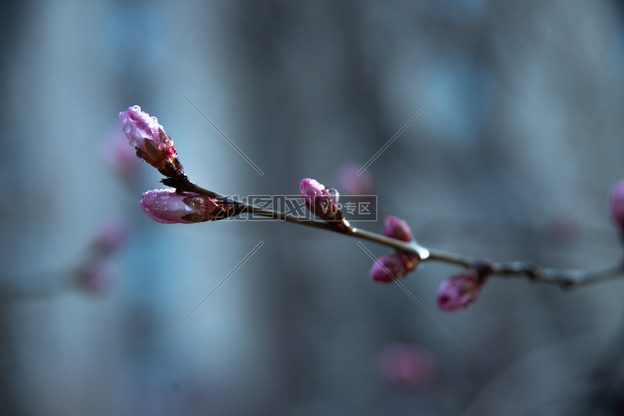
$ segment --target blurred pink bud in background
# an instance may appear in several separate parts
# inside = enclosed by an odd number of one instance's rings
[[[221,211],[215,200],[200,194],[189,192],[184,192],[178,193],[174,190],[170,189],[160,189],[145,192],[140,202],[140,206],[149,217],[158,222],[167,224],[180,223],[194,223],[214,220],[216,211]]]
[[[105,164],[124,181],[131,181],[137,173],[140,162],[136,155],[136,151],[132,147],[128,145],[128,140],[125,135],[116,128],[104,143],[102,147],[102,156]]]
[[[382,377],[389,382],[400,387],[412,389],[419,389],[428,386],[433,380],[437,371],[437,367],[435,359],[429,350],[423,347],[412,346],[405,344],[392,344],[383,349],[379,355],[378,360],[378,368]]]
[[[126,243],[129,233],[129,225],[123,220],[119,218],[111,218],[102,223],[92,243],[95,250],[105,255],[107,255],[117,250]]]
[[[94,294],[103,294],[109,292],[115,281],[116,277],[109,264],[102,261],[93,261],[88,264],[79,270],[76,281],[78,288]]]
[[[482,283],[479,278],[476,271],[471,271],[461,274],[455,275],[442,282],[437,291],[437,304],[440,309],[446,311],[451,311],[466,307],[477,298]]]
[[[341,193],[345,195],[370,195],[374,193],[374,186],[372,176],[368,170],[362,171],[358,176],[358,172],[362,169],[362,166],[355,163],[349,163],[340,167],[337,173]]]
[[[621,235],[624,236],[624,180],[622,180],[613,187],[610,193],[609,198],[609,208],[612,216],[618,228]]]

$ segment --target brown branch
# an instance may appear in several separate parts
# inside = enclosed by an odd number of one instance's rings
[[[490,262],[459,254],[427,248],[414,241],[406,242],[355,227],[350,226],[347,221],[346,226],[338,222],[322,222],[294,216],[246,204],[199,186],[187,180],[174,184],[178,191],[188,191],[202,194],[232,205],[237,213],[245,213],[329,231],[372,242],[392,248],[399,251],[417,256],[419,262],[435,261],[452,264],[468,269],[481,268],[481,272],[488,276],[493,275],[504,277],[526,277],[533,281],[553,284],[566,288],[600,282],[624,275],[624,259],[613,264],[586,269],[560,269],[541,267],[530,261]],[[484,264],[487,270],[483,270]]]

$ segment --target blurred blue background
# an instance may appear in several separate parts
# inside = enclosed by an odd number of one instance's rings
[[[618,260],[621,249],[606,206],[607,192],[624,174],[623,11],[621,1],[497,1],[493,0],[289,2],[283,1],[0,1],[0,135],[4,151],[0,207],[3,298],[0,305],[0,413],[8,415],[413,415],[620,415],[624,406],[622,280],[566,291],[520,279],[493,279],[470,309],[453,313],[439,312],[434,301],[437,286],[458,268],[430,263],[402,281],[422,303],[420,307],[396,285],[375,285],[368,276],[372,262],[353,239],[289,224],[235,221],[167,226],[150,221],[137,206],[142,192],[159,187],[159,173],[144,163],[122,178],[106,162],[112,138],[121,132],[117,113],[136,103],[157,118],[174,140],[187,175],[198,184],[225,194],[296,194],[301,179],[308,176],[339,189],[338,170],[347,163],[365,164],[416,114],[416,118],[369,167],[378,194],[380,221],[365,227],[381,233],[384,214],[405,218],[422,244],[493,260],[531,259],[551,267],[590,267]],[[132,230],[128,244],[110,260],[118,277],[110,291],[100,296],[58,288],[79,265],[103,218],[124,217]],[[390,384],[378,370],[379,353],[396,342],[430,350],[436,369],[428,384],[417,389]],[[262,176],[206,121],[207,117],[263,171]],[[213,293],[209,295],[260,241],[264,244]],[[366,243],[377,256],[390,250]]]

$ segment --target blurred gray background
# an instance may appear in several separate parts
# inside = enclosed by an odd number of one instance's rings
[[[150,221],[137,205],[143,191],[159,187],[159,173],[143,162],[133,177],[122,180],[105,163],[106,142],[120,131],[117,113],[136,103],[160,121],[174,140],[188,177],[204,187],[234,195],[296,193],[303,176],[339,187],[337,172],[346,163],[365,164],[415,114],[417,119],[369,166],[379,200],[380,221],[365,226],[380,233],[384,214],[405,218],[422,244],[493,260],[531,259],[551,267],[591,267],[617,260],[622,252],[605,203],[608,191],[624,174],[623,11],[621,1],[501,1],[489,0],[387,1],[95,1],[0,1],[0,135],[4,151],[0,201],[2,288],[9,293],[0,304],[0,415],[529,415],[622,414],[624,407],[623,281],[617,280],[570,291],[517,279],[492,279],[471,308],[449,314],[436,309],[436,287],[458,268],[432,263],[402,281],[424,306],[419,306],[396,285],[375,285],[368,276],[372,262],[351,238],[288,224],[236,221],[168,226]],[[79,263],[102,218],[125,217],[132,227],[128,245],[112,259],[118,277],[113,288],[101,297],[68,289],[44,296],[30,296],[41,287],[53,286]],[[429,384],[419,389],[400,388],[384,379],[376,367],[380,351],[397,342],[429,349],[438,368]],[[206,116],[264,172],[260,176],[204,118]],[[386,248],[365,244],[376,256],[390,253]],[[239,264],[259,242],[265,243],[243,265]],[[209,295],[237,265],[241,265],[215,293]]]

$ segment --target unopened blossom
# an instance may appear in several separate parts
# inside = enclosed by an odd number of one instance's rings
[[[413,238],[412,233],[410,228],[405,221],[396,217],[392,216],[388,216],[385,220],[384,234],[389,237],[404,241],[409,243]]]
[[[609,208],[614,221],[618,228],[621,235],[624,236],[624,180],[622,180],[613,187],[610,193],[609,198]]]
[[[380,282],[391,282],[399,278],[406,276],[409,271],[408,265],[406,263],[404,255],[397,253],[386,255],[378,258],[374,263],[371,269],[370,274],[373,281]]]
[[[427,349],[423,347],[396,343],[398,344],[392,344],[384,348],[379,355],[378,362],[378,368],[381,376],[389,382],[399,387],[411,389],[417,389],[424,388],[432,382],[437,370],[436,362],[432,353]]]
[[[437,291],[437,304],[440,309],[446,311],[451,311],[466,307],[476,299],[480,290],[482,282],[475,270],[461,274],[455,275],[442,282]]]
[[[131,145],[136,149],[137,156],[143,159],[167,176],[183,175],[183,170],[177,156],[173,141],[165,132],[163,127],[158,122],[156,118],[141,110],[140,106],[136,105],[130,107],[126,110],[119,113],[122,128]]]
[[[320,218],[326,221],[342,221],[343,217],[337,202],[334,197],[326,187],[314,179],[306,178],[300,182],[300,193],[303,198],[306,205],[311,212]]]
[[[159,189],[145,192],[140,202],[140,206],[147,215],[154,220],[161,223],[171,224],[176,223],[192,223],[203,222],[217,219],[222,212],[222,208],[218,205],[216,200],[203,195],[191,192],[179,192],[169,189]]]
[[[363,170],[361,165],[354,163],[350,163],[342,166],[337,173],[339,186],[342,192],[346,195],[370,195],[374,192],[374,188],[372,176],[368,170]]]

